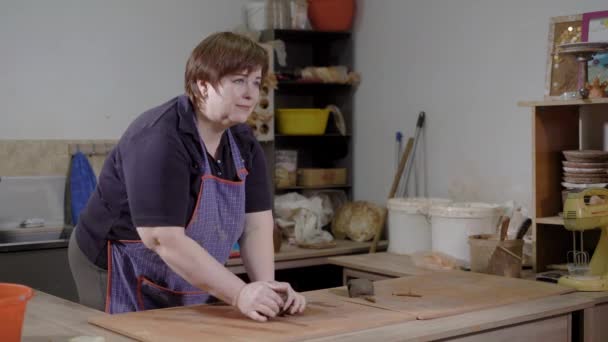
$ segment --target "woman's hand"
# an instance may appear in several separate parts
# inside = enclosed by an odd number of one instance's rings
[[[260,281],[256,282],[250,283],[242,287],[232,306],[237,307],[241,313],[254,320],[263,322],[267,321],[268,317],[275,317],[285,305],[284,301],[281,297],[273,288],[270,282]]]
[[[282,308],[281,312],[292,314],[301,313],[305,310],[306,306],[306,298],[302,295],[298,293],[293,289],[289,283],[283,282],[270,281],[269,284],[273,290],[279,293],[284,294],[285,302]]]

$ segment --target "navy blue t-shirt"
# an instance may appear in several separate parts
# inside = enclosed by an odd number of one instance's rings
[[[97,187],[80,215],[76,235],[78,245],[87,257],[99,267],[107,268],[107,240],[140,240],[135,227],[140,226],[186,226],[196,206],[203,169],[202,150],[194,118],[195,114],[188,96],[182,95],[144,113],[135,119],[127,129],[107,158],[100,173]],[[271,194],[265,158],[262,148],[247,125],[241,124],[230,128],[248,172],[246,180],[246,213],[271,210]],[[224,132],[216,154],[217,160],[207,153],[213,175],[230,180],[238,180],[237,171],[233,163],[228,136]]]

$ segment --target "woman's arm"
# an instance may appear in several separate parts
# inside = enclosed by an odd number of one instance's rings
[[[150,249],[157,253],[170,268],[191,284],[234,306],[240,290],[246,285],[241,279],[228,270],[197,243],[185,234],[185,229],[181,227],[138,227],[137,231],[145,245]]]
[[[239,242],[243,263],[251,281],[270,281],[274,280],[274,260],[273,231],[274,223],[271,209],[262,212],[247,213],[244,232]]]
[[[174,271],[191,284],[228,303],[238,308],[242,313],[255,320],[265,321],[270,317],[275,317],[285,304],[282,298],[276,293],[277,289],[285,291],[285,285],[266,282],[254,282],[247,284],[223,266],[203,248],[197,243],[186,235],[183,227],[138,227],[137,230],[144,244],[159,255],[166,264]]]
[[[252,281],[269,281],[272,285],[273,290],[284,294],[285,304],[282,309],[287,311],[292,314],[300,313],[304,311],[306,306],[306,298],[300,294],[294,291],[290,284],[283,282],[274,282],[274,255],[273,234],[274,222],[271,210],[251,213],[246,214],[246,224],[244,233],[240,240],[241,256],[246,269],[249,276]]]

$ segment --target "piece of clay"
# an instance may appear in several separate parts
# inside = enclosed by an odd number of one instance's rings
[[[353,298],[367,296],[374,296],[374,289],[373,282],[368,279],[350,279],[347,283],[349,297]]]

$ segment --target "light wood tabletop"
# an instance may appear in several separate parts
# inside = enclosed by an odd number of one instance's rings
[[[551,330],[558,337],[571,327],[573,323],[569,313],[590,308],[599,303],[608,303],[608,293],[572,293],[566,295],[547,297],[525,302],[519,303],[442,318],[404,322],[366,330],[317,339],[313,341],[359,341],[382,340],[416,341],[442,339],[487,331],[488,337],[497,337],[492,334],[504,334],[501,336],[522,336],[537,329]],[[35,296],[28,304],[22,341],[31,342],[64,342],[76,336],[102,336],[107,341],[133,341],[128,338],[91,325],[86,321],[91,317],[100,315],[100,312],[41,292],[36,292]]]
[[[38,291],[35,291],[34,297],[28,302],[26,312],[22,334],[22,342],[65,342],[75,337],[82,336],[97,336],[104,337],[106,341],[133,341],[132,339],[111,332],[105,329],[98,328],[88,323],[88,318],[97,315],[101,314],[101,312],[67,300]]]
[[[380,253],[362,254],[332,257],[328,258],[328,262],[347,268],[363,271],[395,277],[400,277],[426,274],[434,272],[426,269],[416,267],[413,263],[408,255],[395,254],[386,252]]]
[[[367,253],[372,242],[359,242],[348,240],[335,240],[336,246],[331,248],[317,249],[303,248],[283,242],[279,252],[275,254],[275,269],[277,270],[300,267],[304,267],[328,264],[328,257],[361,253]],[[228,260],[226,265],[233,273],[244,273],[245,271],[241,257]],[[388,243],[387,241],[380,241],[378,245],[378,250],[386,250]]]

